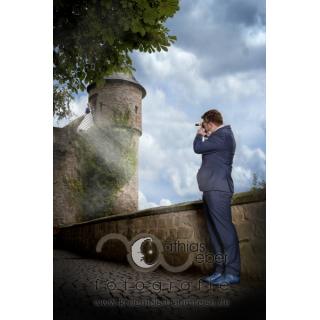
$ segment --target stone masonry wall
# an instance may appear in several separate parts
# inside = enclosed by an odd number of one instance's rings
[[[138,130],[141,136],[142,130],[142,94],[141,90],[134,86],[126,83],[116,82],[110,82],[106,81],[105,85],[102,87],[92,87],[89,92],[89,98],[95,94],[98,94],[97,99],[95,112],[93,114],[94,118],[94,122],[98,124],[105,124],[109,123],[111,118],[113,114],[111,107],[118,107],[123,113],[127,106],[130,110],[130,122],[132,122],[134,128]],[[137,109],[135,108],[137,105]]]
[[[78,222],[76,209],[72,204],[69,197],[69,191],[63,180],[63,176],[66,174],[75,178],[78,176],[75,169],[77,166],[77,159],[75,155],[75,150],[70,146],[69,142],[76,138],[76,130],[78,126],[83,118],[83,116],[78,118],[68,125],[63,128],[54,127],[53,130],[53,226],[56,227],[71,225]]]
[[[74,149],[70,147],[69,141],[75,138],[76,134],[76,128],[84,117],[80,117],[73,122],[78,124],[74,126],[69,125],[63,128],[54,128],[53,134],[54,144],[54,165],[53,176],[54,184],[53,205],[54,227],[58,227],[71,225],[79,221],[76,209],[71,203],[69,195],[69,191],[63,181],[63,176],[66,174],[73,177],[77,177],[77,173],[75,169],[77,166],[77,160]],[[117,107],[124,112],[127,106],[131,110],[130,121],[139,134],[135,137],[138,161],[139,137],[142,133],[142,93],[140,89],[134,86],[124,82],[113,82],[107,81],[103,87],[91,86],[89,93],[89,98],[96,94],[96,105],[93,117],[95,124],[108,124],[113,113],[110,107]],[[113,209],[113,215],[124,213],[133,212],[138,210],[138,192],[139,188],[138,169],[138,165],[136,171],[131,181],[118,192],[118,199]]]
[[[118,107],[123,113],[128,107],[131,112],[129,121],[139,133],[135,138],[137,153],[137,159],[138,161],[139,137],[142,133],[142,93],[140,89],[132,85],[125,82],[118,82],[106,81],[103,87],[92,86],[89,91],[89,98],[97,94],[96,107],[93,114],[94,122],[99,125],[104,124],[108,124],[113,114],[111,107]],[[124,186],[118,193],[118,198],[116,204],[113,208],[113,215],[117,215],[123,213],[133,212],[138,210],[138,192],[139,188],[138,169],[137,165],[136,173],[127,185]]]
[[[138,195],[139,185],[139,181],[138,168],[139,164],[138,160],[139,160],[138,156],[139,144],[139,136],[137,135],[135,136],[135,140],[137,151],[137,166],[136,171],[134,175],[130,181],[124,187],[119,190],[118,195],[117,202],[115,206],[113,208],[113,215],[116,215],[124,213],[134,212],[138,210],[138,202],[139,198]]]
[[[69,191],[63,180],[63,176],[67,175],[75,178],[79,177],[75,169],[79,165],[76,157],[74,148],[68,143],[72,140],[75,139],[77,135],[75,132],[83,117],[77,119],[76,126],[69,127],[69,125],[63,128],[53,128],[53,218],[53,223],[54,227],[67,226],[79,222],[79,218],[76,209],[72,204],[70,200]],[[136,171],[129,183],[119,190],[116,204],[112,209],[114,215],[136,211],[138,208],[138,165],[137,166]],[[137,151],[139,147],[139,136],[135,135],[135,140]],[[138,160],[138,151],[137,153],[137,162]]]
[[[178,241],[185,244],[200,243],[205,243],[205,254],[210,258],[206,261],[199,263],[194,259],[193,263],[190,269],[205,275],[212,274],[215,269],[215,262],[211,262],[210,254],[215,254],[206,225],[202,201],[196,201],[169,206],[154,208],[121,215],[98,219],[89,222],[76,224],[70,227],[62,228],[59,235],[61,248],[77,252],[89,257],[120,261],[127,261],[127,253],[124,245],[119,239],[109,240],[103,245],[101,253],[97,253],[95,249],[98,242],[102,237],[110,233],[116,233],[124,236],[130,241],[136,234],[148,233],[156,236],[163,245],[167,242]],[[265,191],[246,192],[234,195],[232,201],[232,219],[238,234],[241,258],[241,278],[246,279],[265,280],[266,276],[266,195]],[[181,266],[187,259],[189,252],[164,253],[165,261],[174,266]],[[203,253],[199,250],[193,254]]]

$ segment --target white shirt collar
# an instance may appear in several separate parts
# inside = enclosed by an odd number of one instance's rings
[[[202,136],[202,142],[206,141],[208,138],[209,137]],[[223,124],[217,128],[216,131],[221,128],[227,125]]]
[[[216,129],[217,130],[227,125],[223,124]]]

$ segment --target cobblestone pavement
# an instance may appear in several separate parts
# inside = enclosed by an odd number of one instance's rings
[[[107,261],[87,258],[67,251],[59,250],[53,250],[53,297],[54,319],[152,319],[200,319],[229,319],[258,320],[266,318],[266,283],[248,282],[241,281],[241,283],[223,287],[211,286],[207,283],[201,282],[199,288],[199,279],[204,276],[186,271],[179,273],[172,273],[160,267],[152,272],[139,272],[133,269],[128,263]]]

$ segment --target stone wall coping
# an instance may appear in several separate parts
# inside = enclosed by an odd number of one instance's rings
[[[203,208],[203,203],[202,199],[197,201],[187,202],[172,205],[168,206],[165,206],[150,208],[129,213],[122,214],[99,218],[94,220],[77,223],[73,225],[64,227],[59,227],[59,229],[64,229],[94,224],[105,222],[108,222],[126,219],[130,219],[147,216],[154,215],[185,211],[201,209]],[[266,189],[261,189],[263,190],[258,190],[239,193],[233,195],[231,205],[236,205],[255,202],[264,201],[266,200]]]

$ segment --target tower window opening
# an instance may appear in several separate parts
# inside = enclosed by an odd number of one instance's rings
[[[90,101],[91,107],[94,111],[93,112],[96,110],[96,105],[97,99],[93,99]]]
[[[138,106],[135,106],[135,112],[137,115],[138,107]]]
[[[100,103],[100,114],[102,111],[102,107],[107,105],[101,102]]]

